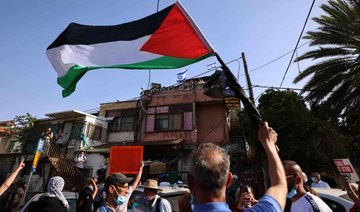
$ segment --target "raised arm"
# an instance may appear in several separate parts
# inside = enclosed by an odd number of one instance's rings
[[[142,175],[144,164],[143,160],[142,162],[141,160],[140,165],[139,171],[134,180],[132,184],[131,185],[133,188],[134,189],[136,188],[140,181]]]
[[[10,175],[0,187],[0,196],[8,189],[15,179],[18,174],[20,170],[22,170],[25,165],[24,160],[22,160],[15,171]]]
[[[96,183],[94,179],[90,178],[89,177],[89,182],[91,186],[92,184],[93,190],[92,197],[94,201],[96,195],[98,191],[98,188]]]
[[[342,182],[344,187],[347,192],[348,196],[352,199],[357,206],[360,207],[360,201],[359,197],[354,190],[351,185],[349,181],[348,181],[344,178],[342,178]]]
[[[258,138],[262,144],[262,145],[266,152],[268,163],[268,167],[271,184],[271,186],[267,189],[266,194],[271,196],[278,201],[283,210],[286,202],[287,189],[287,185],[285,173],[282,163],[277,151],[276,140],[277,142],[277,133],[270,127],[269,127],[267,122],[264,122],[264,125],[259,129],[258,134]]]

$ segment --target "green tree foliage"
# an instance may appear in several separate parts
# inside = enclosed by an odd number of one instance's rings
[[[16,127],[14,131],[13,132],[18,140],[22,141],[22,142],[26,141],[26,139],[28,136],[31,129],[33,129],[36,118],[31,115],[32,114],[27,113],[26,115],[22,115],[16,116],[13,120],[14,123]]]
[[[311,59],[319,62],[307,68],[295,78],[294,83],[310,78],[303,88],[306,93],[305,100],[315,104],[321,105],[321,115],[333,123],[338,124],[340,119],[343,124],[352,130],[356,130],[355,135],[360,132],[359,119],[360,115],[360,48],[360,1],[356,0],[350,0],[346,1],[340,0],[330,0],[327,4],[323,4],[321,7],[325,14],[312,19],[320,26],[314,31],[310,31],[303,37],[310,40],[310,46],[314,46],[314,50],[309,51],[297,58],[297,62],[307,59]]]
[[[277,91],[269,89],[259,99],[259,110],[264,120],[268,121],[270,126],[274,128],[278,134],[278,146],[280,150],[279,154],[283,160],[293,160],[299,163],[304,168],[308,168],[312,170],[318,170],[325,167],[333,166],[332,159],[347,157],[347,153],[345,146],[347,138],[339,135],[334,127],[328,123],[318,119],[309,111],[304,102],[303,98],[293,91]],[[262,149],[257,141],[255,137],[255,130],[247,118],[244,118],[243,125],[247,131],[250,130],[249,137],[250,144],[258,153],[263,154]],[[240,113],[240,117],[244,117],[244,113]]]

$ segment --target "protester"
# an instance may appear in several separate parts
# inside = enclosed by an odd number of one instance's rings
[[[84,188],[80,191],[78,201],[77,199],[76,210],[78,212],[92,212],[94,209],[93,205],[95,197],[98,191],[98,188],[96,183],[93,179],[89,178]]]
[[[184,195],[183,200],[179,201],[179,205],[180,211],[190,211],[193,204],[193,212],[204,211],[222,211],[227,212],[231,211],[226,203],[225,195],[226,189],[230,184],[232,180],[232,175],[229,170],[230,164],[229,155],[221,148],[215,144],[211,143],[203,143],[191,152],[189,170],[187,182],[191,192],[191,196]],[[276,145],[277,135],[275,131],[265,122],[258,132],[258,137],[266,153],[268,161],[268,167],[271,185],[266,191],[265,195],[259,200],[258,204],[254,205],[249,211],[282,211],[285,204],[287,189],[285,173],[278,154]],[[191,204],[186,200],[190,200]]]
[[[20,164],[18,166],[15,170],[5,181],[0,187],[0,196],[7,190],[14,181],[16,177],[20,171],[21,170],[22,170],[25,165],[24,160],[21,160]]]
[[[359,185],[353,184],[348,181],[344,178],[342,178],[342,183],[344,187],[347,192],[348,196],[354,201],[354,205],[353,206],[350,210],[350,212],[355,212],[360,211],[360,202],[359,189]]]
[[[50,178],[49,182],[47,186],[47,192],[39,198],[39,200],[32,203],[29,207],[28,212],[64,212],[68,211],[69,207],[69,205],[67,201],[62,192],[65,183],[63,178],[59,176],[55,176],[55,177]]]
[[[336,182],[333,178],[328,175],[327,174],[325,171],[321,171],[320,174],[322,181],[326,182],[330,187],[331,188],[337,188],[338,186]]]
[[[86,156],[84,152],[84,151],[81,150],[75,158],[74,161],[76,166],[79,170],[79,171],[83,173],[83,171],[86,161]]]
[[[104,176],[103,171],[102,169],[98,169],[97,172],[98,178],[96,183],[98,190],[95,196],[93,205],[94,207],[94,211],[96,211],[100,206],[103,202],[103,198],[104,184]]]
[[[17,187],[13,197],[10,204],[11,210],[13,212],[17,212],[19,210],[20,206],[22,206],[24,202],[25,183],[24,181],[20,181],[17,183]]]
[[[296,162],[288,160],[282,162],[285,170],[288,190],[287,198],[291,200],[292,204],[291,205],[291,211],[294,212],[306,211],[310,212],[314,211],[315,212],[319,211],[324,212],[328,212],[332,211],[327,204],[318,197],[305,190],[304,185],[304,179],[301,168]]]
[[[158,188],[158,184],[157,180],[153,179],[148,179],[142,187],[144,188],[144,196],[145,196],[141,204],[145,209],[145,211],[154,212],[170,212],[172,211],[171,206],[169,201],[165,199],[160,197],[157,193],[160,189]]]
[[[183,180],[182,182],[182,178],[179,174],[179,176],[177,176],[177,184],[184,184]]]
[[[235,209],[237,205],[236,195],[237,189],[238,191],[239,185],[238,177],[237,175],[233,175],[233,179],[229,187],[228,189],[227,187],[226,197],[227,203],[231,209]]]
[[[313,172],[311,176],[312,181],[311,186],[313,188],[330,188],[330,186],[325,182],[321,180],[321,177],[319,173],[317,172]]]
[[[59,148],[63,150],[63,148],[65,145],[62,131],[60,130],[58,130],[56,139],[55,143],[59,146]]]
[[[126,177],[125,175],[121,173],[111,174],[107,177],[105,181],[104,190],[106,193],[105,201],[100,207],[97,211],[100,212],[112,212],[114,211],[119,212],[123,212],[127,211],[128,202],[132,193],[136,187],[139,183],[142,175],[144,163],[141,161],[139,172],[135,178],[136,179]],[[132,183],[129,185],[130,181]]]
[[[303,185],[306,192],[309,192],[314,195],[319,197],[320,199],[320,195],[312,188],[311,187],[311,186],[307,184],[308,180],[307,176],[303,171],[302,173],[303,181]]]
[[[254,191],[250,186],[246,185],[240,185],[236,192],[236,203],[237,201],[236,209],[233,211],[242,211],[246,209],[244,208],[250,208],[259,202],[255,199]]]
[[[47,130],[41,134],[41,136],[44,140],[49,141],[53,141],[53,133],[51,128],[49,128],[51,127],[47,128]]]

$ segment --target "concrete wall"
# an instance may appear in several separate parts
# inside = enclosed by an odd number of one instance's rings
[[[132,108],[136,108],[137,104],[137,101],[125,101],[123,102],[118,102],[104,103],[100,104],[99,117],[105,117],[105,115],[106,111],[117,110]]]
[[[134,141],[134,131],[127,131],[125,132],[113,132],[109,133],[108,140],[108,142],[112,143],[115,142],[122,142],[122,141],[126,142],[130,141]]]
[[[96,171],[97,170],[102,168],[104,164],[104,156],[98,153],[86,153],[86,161],[87,161],[85,166],[88,167],[92,167],[92,177],[97,178]]]

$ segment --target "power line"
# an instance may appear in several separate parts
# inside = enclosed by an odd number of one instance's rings
[[[272,60],[256,68],[249,71],[249,72],[253,72],[266,66],[280,59],[293,52],[293,51],[298,49],[304,46],[309,43],[311,42],[309,41],[301,45],[295,49],[292,50]],[[243,76],[242,74],[241,76]]]
[[[282,87],[271,86],[259,85],[253,85],[253,87],[262,88],[276,89],[281,90],[287,90],[302,91],[306,92],[315,91],[322,91],[319,89],[306,89],[298,88]],[[329,91],[332,92],[336,92],[334,91]]]
[[[280,86],[281,87],[284,81],[286,75],[288,71],[294,56],[295,52],[300,41],[305,28],[306,24],[308,20],[313,7],[315,2],[315,0],[313,0],[312,4],[309,11],[301,32],[299,36],[298,40],[296,44],[290,60],[286,70],[283,76]]]

